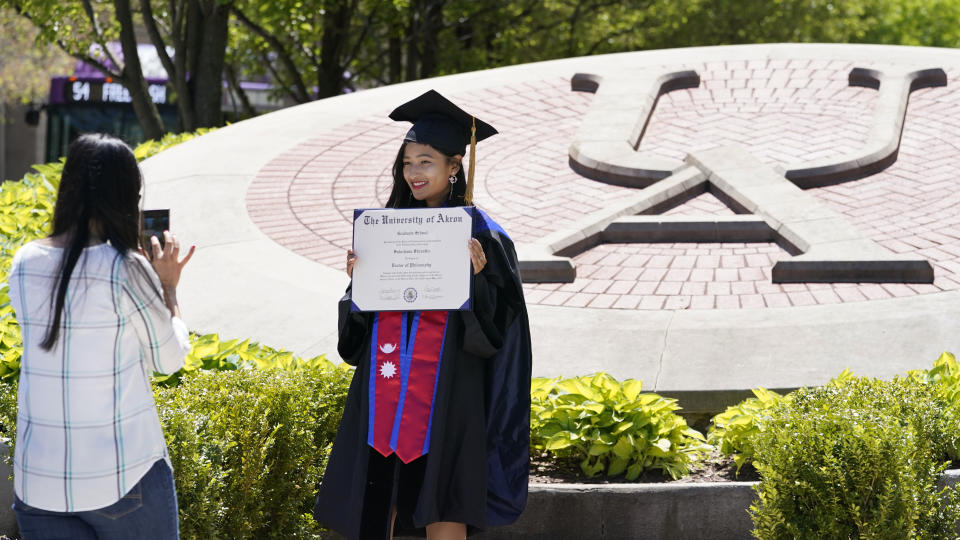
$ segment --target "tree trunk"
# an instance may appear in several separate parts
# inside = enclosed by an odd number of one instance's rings
[[[202,19],[199,41],[199,49],[192,73],[194,110],[196,117],[197,127],[210,127],[222,125],[222,115],[221,111],[222,97],[223,74],[228,33],[230,6],[211,0],[198,0],[204,3],[200,8]]]
[[[113,0],[117,19],[121,26],[120,38],[124,59],[122,72],[123,82],[130,94],[134,111],[142,128],[144,137],[148,139],[160,139],[165,131],[158,109],[150,97],[147,84],[143,74],[139,59],[131,9],[129,0]]]
[[[241,118],[249,118],[256,116],[256,112],[250,101],[248,96],[244,90],[240,85],[239,79],[235,70],[232,65],[226,63],[224,71],[229,85],[234,93],[240,101],[241,107]]]
[[[150,0],[140,0],[140,4],[144,25],[167,73],[168,85],[172,87],[178,110],[181,131],[193,131],[195,127],[192,100],[187,83],[187,78],[184,23],[183,19],[186,6],[182,3],[171,2],[171,18],[169,22],[170,34],[169,38],[173,44],[174,52],[173,59],[168,55],[164,39],[160,32],[151,7]]]
[[[181,0],[182,20],[182,28],[176,29],[180,33],[182,50],[177,50],[178,75],[184,88],[184,94],[188,96],[186,100],[180,108],[181,124],[185,131],[195,131],[198,126],[194,99],[196,84],[196,75],[200,38],[202,31],[202,14],[198,0]]]
[[[403,81],[403,55],[401,37],[392,34],[388,41],[389,53],[388,81],[392,84],[398,83]]]
[[[328,9],[323,19],[324,28],[321,42],[320,63],[318,77],[318,99],[338,95],[342,92],[344,85],[344,68],[341,64],[341,59],[346,48],[353,12],[357,7],[356,2],[347,0],[339,0],[334,10]]]
[[[419,74],[420,78],[425,78],[435,75],[437,68],[438,34],[443,30],[443,7],[446,0],[426,0],[426,5],[424,6],[420,33],[422,45]]]
[[[421,29],[420,12],[422,0],[411,0],[409,6],[409,16],[407,32],[406,72],[405,77],[405,81],[412,81],[418,79],[420,61],[420,57],[418,47],[421,37]]]

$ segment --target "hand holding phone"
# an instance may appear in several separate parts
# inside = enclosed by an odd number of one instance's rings
[[[170,224],[169,209],[157,209],[155,210],[144,210],[142,213],[142,224],[141,229],[142,233],[141,240],[141,248],[148,253],[151,253],[151,237],[157,237],[160,242],[161,247],[165,246],[164,231],[170,230]]]

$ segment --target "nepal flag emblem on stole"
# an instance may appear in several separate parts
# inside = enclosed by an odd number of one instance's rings
[[[428,452],[434,401],[448,316],[448,311],[429,311],[425,312],[378,312],[373,323],[368,400],[368,444],[384,456],[394,453],[406,464]]]

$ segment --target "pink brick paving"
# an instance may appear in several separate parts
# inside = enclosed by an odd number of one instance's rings
[[[625,309],[723,309],[817,305],[916,295],[960,288],[960,193],[955,171],[960,152],[960,92],[953,85],[958,73],[948,71],[948,87],[920,90],[912,94],[898,162],[881,173],[865,179],[809,191],[824,204],[843,214],[867,235],[896,253],[918,253],[934,263],[936,279],[932,285],[896,284],[771,284],[771,265],[788,254],[775,244],[604,244],[575,257],[579,277],[571,284],[527,284],[527,302],[547,305]],[[767,163],[785,165],[840,156],[861,147],[866,138],[876,94],[872,89],[848,87],[846,81],[852,63],[801,59],[784,61],[716,62],[694,67],[702,77],[701,87],[662,95],[641,145],[644,150],[680,160],[689,151],[731,143],[742,144]],[[567,148],[593,96],[570,90],[567,78],[500,87],[452,96],[456,101],[495,125],[502,133],[479,145],[476,200],[520,242],[532,241],[620,198],[627,190],[582,178],[567,166]],[[350,241],[353,208],[382,206],[389,192],[391,166],[405,128],[388,120],[384,114],[364,119],[301,144],[280,155],[258,173],[247,194],[248,213],[265,234],[292,250],[319,263],[340,268]],[[664,213],[672,215],[731,214],[731,210],[710,194],[704,194]]]

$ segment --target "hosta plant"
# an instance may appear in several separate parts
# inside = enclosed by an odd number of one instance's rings
[[[532,383],[531,448],[533,452],[550,454],[559,458],[578,460],[583,473],[589,477],[603,473],[608,476],[625,475],[627,480],[636,480],[646,469],[660,470],[675,479],[687,475],[690,466],[704,456],[707,449],[703,435],[687,426],[686,421],[675,413],[679,408],[675,401],[652,393],[643,393],[641,381],[628,379],[621,383],[608,374],[599,374],[574,378],[535,378]]]
[[[953,402],[960,402],[960,363],[952,353],[948,352],[943,352],[930,369],[910,371],[907,375],[916,380],[927,382],[937,388],[949,400]]]
[[[156,381],[169,386],[177,384],[184,374],[198,370],[229,371],[239,369],[282,370],[286,371],[299,370],[323,370],[350,369],[346,364],[335,364],[322,355],[311,358],[302,358],[288,351],[274,349],[249,340],[241,340],[237,339],[222,341],[217,334],[191,334],[192,349],[186,359],[184,368],[170,375],[155,375]]]
[[[708,443],[718,448],[723,455],[733,458],[738,472],[744,464],[752,462],[754,457],[753,440],[763,428],[764,422],[769,421],[774,407],[789,398],[768,390],[760,388],[752,390],[755,397],[747,399],[735,405],[729,407],[723,412],[714,417],[708,432]]]

